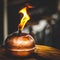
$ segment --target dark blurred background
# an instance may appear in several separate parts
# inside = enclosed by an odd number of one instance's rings
[[[4,44],[4,41],[8,35],[18,30],[18,25],[22,17],[21,14],[18,13],[20,9],[21,9],[27,5],[28,4],[34,7],[34,8],[28,10],[29,14],[31,18],[29,22],[27,23],[25,29],[26,27],[25,31],[26,29],[30,31],[28,32],[34,37],[36,44],[39,44],[52,46],[56,48],[60,49],[60,7],[59,9],[60,5],[60,0],[32,0],[34,1],[30,0],[0,0],[0,45]],[[36,30],[35,33],[33,28],[35,24],[38,28],[38,22],[44,21],[42,20],[45,20],[47,25],[42,29],[42,31],[37,30],[37,32]],[[46,32],[47,31],[49,32]]]

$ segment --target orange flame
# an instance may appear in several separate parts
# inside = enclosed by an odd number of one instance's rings
[[[29,6],[25,7],[18,12],[23,14],[23,16],[19,25],[19,29],[22,30],[23,30],[24,27],[28,20],[30,20],[30,18],[28,14],[27,13],[27,8],[32,8],[32,6]]]

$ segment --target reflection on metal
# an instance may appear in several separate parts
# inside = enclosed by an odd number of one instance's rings
[[[7,21],[8,23],[7,18],[7,0],[4,0],[4,23],[3,27],[4,31],[4,39],[5,40],[8,34],[8,25]],[[4,43],[4,42],[3,40],[3,45]]]

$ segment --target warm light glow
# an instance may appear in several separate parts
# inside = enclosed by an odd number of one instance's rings
[[[60,59],[59,59],[60,58],[60,50],[53,47],[47,46],[46,45],[35,45],[36,49],[35,49],[35,52],[39,56],[44,58],[51,58],[51,60],[60,60]],[[58,57],[59,57],[59,58]]]
[[[28,20],[30,20],[30,18],[28,14],[27,13],[27,7],[25,7],[18,12],[23,14],[23,16],[19,25],[19,30],[23,30],[24,27]],[[31,6],[28,6],[28,8],[31,8]]]

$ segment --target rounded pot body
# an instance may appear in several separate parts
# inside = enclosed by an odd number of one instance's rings
[[[23,56],[21,57],[27,56],[34,52],[35,47],[35,43],[33,37],[30,35],[26,33],[14,33],[10,35],[9,35],[5,41],[5,48],[7,53],[8,51],[8,53],[13,55],[16,56]]]

